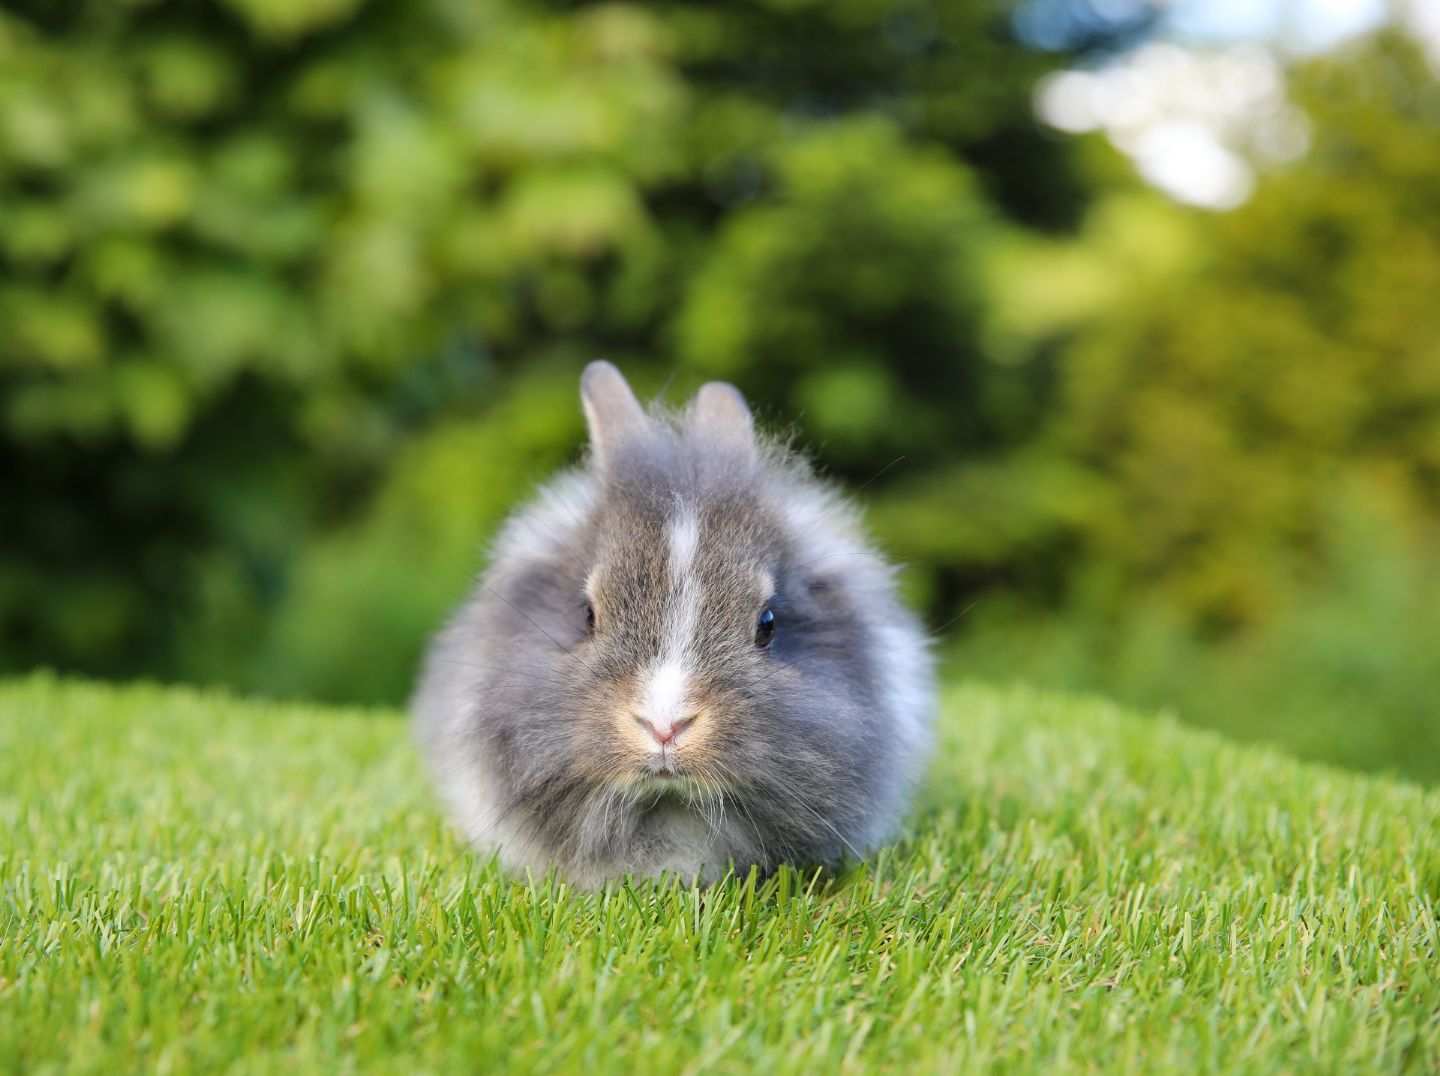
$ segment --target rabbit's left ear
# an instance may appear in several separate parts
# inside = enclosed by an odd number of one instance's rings
[[[754,451],[754,430],[752,414],[743,396],[733,385],[722,382],[710,382],[703,385],[697,393],[693,405],[697,426],[707,436],[749,452]]]
[[[602,467],[606,466],[619,444],[648,430],[650,421],[622,374],[612,363],[597,359],[586,366],[581,378],[581,399],[587,422],[593,452]]]

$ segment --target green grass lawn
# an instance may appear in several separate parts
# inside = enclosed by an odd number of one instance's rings
[[[472,860],[445,827],[396,714],[250,702],[195,691],[74,685],[41,676],[0,686],[0,1071],[253,1070],[465,1071],[497,1065],[515,1071],[816,1073],[887,1066],[904,1072],[1015,1068],[1433,1071],[1440,1061],[1440,793],[1308,765],[1087,700],[973,686],[951,690],[927,785],[905,841],[874,862],[825,881],[786,872],[762,884],[736,880],[703,892],[645,883],[587,895],[550,881],[515,882]]]

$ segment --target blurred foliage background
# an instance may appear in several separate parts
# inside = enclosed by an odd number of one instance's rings
[[[864,492],[874,526],[934,629],[949,672],[1092,689],[1325,760],[1440,778],[1440,317],[1440,86],[1434,54],[1395,17],[1324,49],[1277,51],[1286,114],[1303,120],[1303,148],[1253,164],[1253,186],[1223,209],[1186,207],[1145,181],[1119,137],[1063,131],[1037,117],[1037,97],[1061,75],[1122,62],[1175,29],[1162,3],[884,0],[580,3],[551,0],[6,0],[0,32],[0,667],[224,682],[248,691],[393,702],[405,699],[423,641],[467,586],[485,541],[509,508],[579,450],[576,374],[590,357],[612,358],[642,390],[679,398],[714,376],[736,381],[773,425],[792,426],[830,473]]]

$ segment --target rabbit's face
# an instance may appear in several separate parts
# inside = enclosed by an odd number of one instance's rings
[[[704,784],[724,781],[727,729],[755,696],[756,681],[775,663],[772,652],[778,603],[776,566],[784,549],[776,530],[753,505],[694,504],[677,493],[667,505],[620,494],[604,507],[599,529],[604,536],[596,563],[585,580],[586,650],[599,682],[595,735],[610,737],[626,760],[616,779],[660,789],[679,778]]]
[[[664,497],[611,496],[600,510],[597,531],[602,536],[580,603],[587,636],[577,651],[595,685],[586,735],[609,743],[607,779],[663,793],[671,785],[728,788],[752,779],[762,756],[782,765],[812,753],[816,715],[803,706],[798,725],[793,716],[797,689],[833,711],[843,682],[863,675],[867,659],[851,644],[861,632],[845,629],[848,612],[838,594],[796,564],[783,517],[751,495],[740,492],[698,503],[671,489]]]

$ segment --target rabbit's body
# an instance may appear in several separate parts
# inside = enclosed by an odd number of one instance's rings
[[[503,528],[481,584],[432,644],[413,705],[419,734],[450,807],[470,840],[514,870],[551,868],[587,887],[624,873],[653,876],[665,870],[708,881],[734,866],[827,862],[869,850],[893,831],[925,736],[933,693],[924,635],[894,597],[892,570],[866,544],[854,512],[781,445],[756,437],[743,401],[730,386],[707,385],[683,414],[644,413],[613,366],[596,363],[581,384],[594,449],[586,467],[560,476]]]

